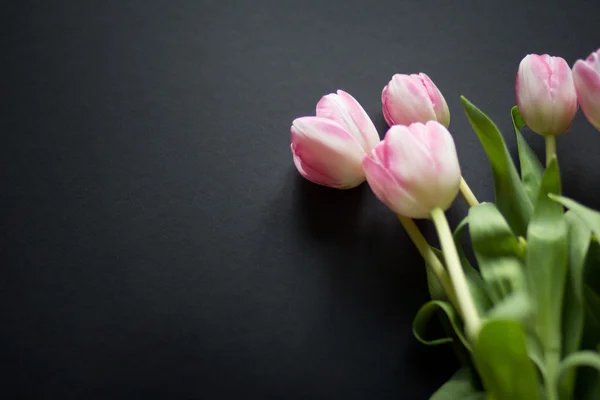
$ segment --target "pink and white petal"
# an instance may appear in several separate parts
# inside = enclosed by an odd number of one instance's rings
[[[391,116],[395,124],[408,125],[415,122],[424,122],[428,120],[436,119],[434,111],[428,96],[423,87],[420,83],[415,82],[415,76],[395,74],[389,86],[389,97],[388,108]]]
[[[433,165],[429,151],[420,136],[424,134],[425,129],[425,125],[420,123],[415,123],[408,126],[394,126],[389,130],[385,140],[387,148],[389,166],[387,167],[395,178],[410,192],[412,185],[426,177],[426,179],[434,175],[434,170]]]
[[[338,123],[345,129],[349,132],[349,122],[351,122],[349,116],[344,119],[344,114],[343,105],[337,94],[331,93],[322,97],[317,104],[316,109],[316,116],[332,120]]]
[[[586,62],[590,67],[598,73],[600,74],[600,49],[599,49],[594,52],[593,52],[587,57]]]
[[[408,96],[402,76],[399,74],[395,74],[387,87],[386,96],[386,107],[389,118],[393,123],[389,125],[407,125],[404,109],[405,108],[404,103]]]
[[[314,169],[303,162],[301,158],[297,155],[296,150],[296,145],[292,142],[291,148],[294,163],[298,171],[303,177],[312,182],[320,185],[337,188],[341,186],[341,183],[336,179],[321,172]]]
[[[424,87],[429,97],[432,104],[434,113],[436,116],[436,120],[441,123],[448,128],[450,121],[450,114],[449,109],[444,97],[441,92],[429,77],[429,76],[424,73],[420,73],[419,76]]]
[[[458,159],[454,141],[451,134],[442,124],[435,121],[431,121],[426,124],[426,145],[430,152],[433,161],[436,176],[452,174],[460,176],[460,170],[458,166]]]
[[[331,148],[336,150],[340,153],[361,159],[366,154],[357,139],[350,134],[344,127],[332,120],[320,117],[314,117],[302,117],[293,121],[292,128],[301,139],[309,139],[315,142],[321,142]]]
[[[577,97],[572,75],[571,69],[565,60],[559,57],[552,57],[552,61],[551,66],[552,70],[552,74],[550,78],[551,96],[553,102],[551,115],[547,117],[550,125],[549,132],[555,134],[560,134],[564,133],[568,130],[577,111]]]
[[[521,113],[528,126],[535,132],[545,132],[548,126],[546,117],[551,103],[549,97],[549,88],[547,84],[549,77],[548,71],[538,62],[531,58],[535,55],[528,55],[522,62],[518,72],[516,85],[517,101],[518,106]]]
[[[596,71],[593,65],[586,61],[578,60],[573,67],[574,81],[580,105],[589,122],[600,131],[600,70]],[[600,59],[600,54],[598,58]]]
[[[338,90],[337,94],[330,94],[323,97],[316,106],[316,116],[330,119],[338,123],[357,139],[367,154],[379,141],[379,137],[373,124],[364,110],[354,98],[342,90]]]
[[[387,170],[372,158],[367,156],[363,160],[363,167],[367,181],[372,190],[378,199],[382,202],[395,213],[411,217],[406,213],[411,211],[416,204],[414,198],[399,186],[388,170]]]
[[[437,192],[435,197],[436,201],[435,205],[445,210],[451,205],[459,191],[461,176],[461,172],[455,145],[451,134],[443,126],[433,127],[430,128],[431,136],[431,149],[433,157],[436,163],[436,173],[435,184]]]
[[[358,101],[353,96],[342,90],[338,90],[337,93],[345,109],[349,114],[361,137],[366,154],[370,153],[375,146],[380,142],[380,139],[374,124]]]
[[[364,180],[364,174],[362,170],[362,157],[366,154],[356,139],[334,121],[318,117],[303,117],[294,121],[291,129],[295,155],[301,160],[303,164],[323,175],[330,177],[337,181],[343,186],[357,185]]]
[[[391,126],[395,124],[395,123],[391,114],[391,109],[390,111],[391,103],[389,91],[389,84],[383,88],[382,93],[381,99],[382,103],[382,112],[385,120],[389,127],[390,126]]]

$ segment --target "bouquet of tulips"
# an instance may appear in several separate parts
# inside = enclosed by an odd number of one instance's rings
[[[444,97],[427,75],[395,75],[381,93],[383,114],[390,128],[381,142],[372,121],[358,102],[349,94],[341,90],[323,97],[317,104],[316,115],[297,118],[291,128],[291,148],[295,165],[301,175],[314,183],[340,189],[351,189],[366,180],[377,198],[395,213],[424,260],[431,300],[421,307],[414,319],[413,331],[417,339],[428,345],[452,343],[463,366],[430,399],[468,399],[520,400],[555,399],[600,400],[600,213],[561,195],[561,181],[556,143],[559,136],[568,131],[579,106],[591,124],[600,131],[600,53],[599,49],[585,60],[578,60],[571,69],[564,59],[547,55],[528,55],[520,62],[516,82],[517,105],[510,110],[518,145],[519,171],[515,165],[496,125],[480,110],[465,98],[461,98],[464,110],[487,155],[493,172],[495,203],[479,203],[462,176],[452,135],[448,130],[451,115]],[[452,231],[444,214],[459,193],[469,205],[468,215]],[[546,145],[545,167],[527,144],[521,131],[525,126],[544,137]],[[441,249],[430,246],[413,219],[430,219],[435,226]],[[440,317],[448,337],[431,340],[425,337],[424,328],[434,315]],[[467,232],[470,238],[476,266],[471,263],[462,241]]]

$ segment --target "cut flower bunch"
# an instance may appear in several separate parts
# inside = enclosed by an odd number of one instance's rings
[[[295,166],[301,175],[314,183],[338,189],[350,189],[366,181],[378,199],[396,215],[425,261],[430,300],[420,308],[413,322],[413,332],[420,341],[429,345],[452,343],[463,367],[430,398],[436,400],[465,399],[524,400],[600,399],[600,213],[562,195],[557,142],[569,130],[579,105],[591,124],[600,131],[600,49],[570,68],[564,59],[547,55],[528,55],[520,63],[515,84],[517,105],[510,110],[518,147],[519,171],[496,125],[480,110],[465,98],[461,98],[463,108],[488,157],[494,175],[495,203],[480,203],[462,176],[453,138],[450,132],[450,111],[441,92],[426,74],[395,74],[382,91],[382,112],[390,128],[382,141],[371,120],[360,104],[349,94],[341,90],[323,97],[316,106],[316,115],[297,118],[291,126],[291,148]],[[444,214],[460,193],[469,206],[468,214],[452,231]],[[525,126],[544,137],[546,148],[545,164],[540,162],[520,132]],[[413,219],[430,219],[435,226],[441,249],[430,246]],[[423,333],[429,321],[439,315],[448,337],[431,340]],[[469,235],[476,265],[472,265],[463,244],[465,234]]]

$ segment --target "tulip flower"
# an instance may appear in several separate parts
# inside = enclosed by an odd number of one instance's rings
[[[349,94],[339,89],[336,94],[329,94],[323,97],[316,106],[316,116],[326,118],[337,122],[357,139],[367,154],[381,141],[372,121],[359,103]]]
[[[423,73],[409,75],[401,74],[394,75],[388,85],[383,88],[382,95],[382,109],[384,117],[388,125],[409,125],[416,122],[425,123],[429,121],[437,121],[448,128],[450,121],[450,113],[446,102],[443,96],[436,86],[427,75]]]
[[[394,212],[405,217],[416,218],[428,218],[433,210],[438,208],[445,210],[451,205],[459,190],[461,174],[453,138],[446,128],[438,122],[430,121],[425,124],[415,123],[408,126],[394,125],[388,131],[383,141],[377,145],[370,155],[363,159],[363,166],[367,180],[376,196]]]
[[[578,60],[573,67],[573,76],[579,102],[586,117],[593,126],[600,130],[600,48],[594,53],[593,53],[585,60]]]
[[[291,148],[295,165],[301,175],[312,182],[322,185],[340,189],[347,189],[360,185],[365,179],[364,172],[362,166],[362,160],[375,146],[380,140],[377,132],[372,122],[364,110],[356,100],[346,92],[340,90],[335,94],[330,94],[322,98],[317,105],[317,117],[302,117],[294,120],[291,129]]]
[[[533,131],[544,136],[553,135],[559,135],[565,133],[569,128],[577,110],[577,98],[571,70],[563,58],[541,55],[529,54],[521,62],[518,70],[516,82],[516,93],[518,108],[527,126]]]

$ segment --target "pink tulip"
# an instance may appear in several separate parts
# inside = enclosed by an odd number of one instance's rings
[[[416,122],[438,121],[447,128],[450,122],[450,113],[446,102],[440,91],[427,75],[423,73],[409,75],[401,74],[395,74],[382,92],[382,109],[385,120],[391,126],[396,124],[401,125],[409,125]]]
[[[295,165],[301,175],[312,182],[322,185],[340,189],[347,189],[360,185],[365,179],[364,172],[362,166],[362,160],[375,146],[380,140],[377,132],[372,122],[360,104],[350,95],[339,89],[336,94],[330,94],[323,97],[317,105],[316,111],[317,117],[302,117],[294,120],[291,129],[291,148]]]
[[[541,55],[529,54],[521,61],[518,71],[516,82],[516,94],[518,107],[521,114],[528,127],[534,132],[544,135],[557,135],[565,133],[569,128],[577,110],[577,97],[571,71],[564,58]]]
[[[394,125],[388,131],[383,141],[375,147],[371,154],[363,159],[363,165],[368,183],[377,197],[395,213],[412,218],[428,218],[432,210],[438,207],[446,210],[454,200],[459,190],[461,174],[454,142],[451,135],[443,125],[435,121],[425,123],[415,123],[408,126]]]
[[[360,104],[349,94],[339,89],[336,94],[332,93],[325,96],[318,103],[316,109],[316,116],[326,118],[337,122],[357,139],[365,151],[369,153],[380,141],[377,131],[371,120]]]
[[[573,76],[579,102],[584,113],[591,124],[600,131],[600,48],[594,53],[593,53],[585,60],[578,60],[573,67]]]

